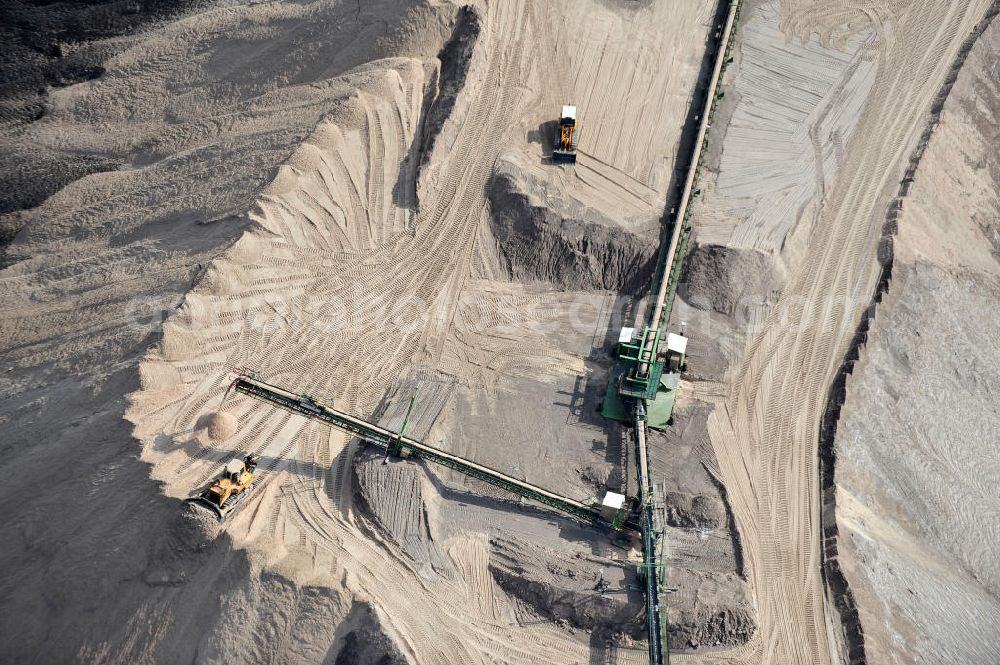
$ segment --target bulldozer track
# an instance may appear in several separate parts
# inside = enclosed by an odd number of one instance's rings
[[[382,243],[383,229],[375,225],[376,221],[381,219],[384,213],[384,185],[383,164],[385,160],[385,137],[382,129],[380,115],[380,106],[376,103],[365,103],[368,126],[369,151],[367,188],[368,192],[368,204],[367,217],[370,242],[373,246]]]

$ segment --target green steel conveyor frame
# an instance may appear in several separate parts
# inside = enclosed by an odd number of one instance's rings
[[[657,526],[650,497],[643,496],[642,512],[644,568],[646,572],[646,592],[649,641],[649,656],[651,665],[669,664],[668,617],[660,609],[666,606],[666,564],[657,560],[666,556],[665,531],[661,529],[657,543]],[[743,0],[719,0],[728,4],[728,15],[714,66],[715,72],[705,101],[705,114],[690,168],[694,170],[688,190],[696,197],[700,191],[698,185],[707,148],[708,129],[715,115],[717,102],[722,96],[717,87],[732,59],[735,34],[742,8]],[[622,358],[630,365],[619,389],[621,395],[634,398],[637,403],[654,398],[659,380],[659,372],[655,380],[643,385],[642,381],[657,369],[651,366],[646,375],[639,371],[640,364],[655,356],[664,323],[670,319],[670,305],[656,320],[652,320],[656,314],[651,314],[649,324],[644,333],[638,357],[628,347]],[[689,221],[691,211],[689,198],[674,217],[673,224],[680,225],[674,257],[667,256],[669,248],[665,246],[661,257],[657,285],[667,282],[663,303],[673,303],[691,230]],[[645,414],[637,409],[635,427],[645,427]],[[649,340],[650,329],[655,329],[657,338]],[[644,387],[648,390],[645,395],[639,394]],[[671,270],[665,270],[669,262]],[[652,350],[652,354],[641,351]]]
[[[638,531],[640,525],[617,518],[611,522],[605,519],[596,507],[559,495],[491,468],[434,447],[417,440],[321,404],[307,395],[299,395],[246,374],[241,374],[232,382],[232,388],[238,392],[267,402],[295,413],[321,421],[383,448],[389,453],[405,457],[414,456],[442,465],[570,515],[584,522],[615,528],[625,528]]]
[[[626,368],[621,377],[619,392],[623,396],[636,399],[651,400],[655,398],[665,363],[657,357],[662,333],[661,328],[645,327],[641,339],[636,341],[622,342],[619,346],[619,358],[625,363]]]

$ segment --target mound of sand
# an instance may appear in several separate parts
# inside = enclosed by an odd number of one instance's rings
[[[205,420],[205,432],[210,440],[215,441],[223,441],[228,439],[235,434],[238,428],[238,419],[234,414],[223,411],[219,411],[208,416]]]
[[[496,241],[504,271],[512,280],[528,282],[548,282],[565,289],[612,290],[634,293],[641,291],[651,278],[657,247],[656,242],[632,232],[597,211],[563,197],[558,189],[547,188],[542,180],[512,171],[494,174],[487,185],[491,204],[490,227]]]

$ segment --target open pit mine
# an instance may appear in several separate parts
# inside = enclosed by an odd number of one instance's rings
[[[411,665],[998,665],[1000,652],[1000,0],[93,0],[86,3],[12,1],[0,11],[0,506],[0,663]]]

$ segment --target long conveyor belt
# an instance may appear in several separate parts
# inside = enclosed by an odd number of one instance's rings
[[[628,522],[621,525],[605,519],[597,508],[577,500],[562,496],[491,468],[434,447],[351,415],[318,403],[311,398],[293,393],[245,374],[240,374],[231,385],[236,391],[268,402],[291,411],[323,422],[356,435],[364,440],[396,453],[415,456],[440,464],[573,516],[586,522],[600,524],[617,528],[624,526],[638,531],[638,525]]]
[[[664,253],[658,288],[649,322],[649,328],[662,331],[670,315],[670,306],[679,276],[688,226],[691,199],[694,195],[707,145],[706,138],[715,111],[719,85],[733,46],[734,28],[737,24],[743,0],[720,0],[720,9],[725,4],[728,8],[725,24],[719,35],[720,39],[705,97],[692,154],[674,221],[669,243]],[[645,438],[645,415],[640,403],[635,419],[636,449],[640,496],[643,506],[643,548],[647,587],[646,592],[650,664],[654,665],[669,664],[668,624],[664,597],[666,573],[665,561],[657,556],[656,538],[662,533],[663,525],[658,525],[653,512],[652,478],[649,471],[650,461]],[[640,361],[640,373],[645,376],[657,351],[655,346],[660,337],[654,335],[645,337],[638,357]]]

